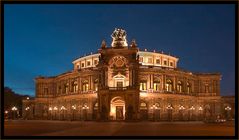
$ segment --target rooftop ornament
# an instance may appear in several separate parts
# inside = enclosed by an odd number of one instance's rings
[[[126,31],[122,29],[115,28],[115,29],[111,36],[113,40],[111,46],[114,47],[126,47],[128,46],[126,38]]]

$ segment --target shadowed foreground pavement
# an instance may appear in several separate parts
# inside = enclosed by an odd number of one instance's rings
[[[19,120],[17,121],[4,121],[4,135],[7,136],[234,136],[234,126],[232,123],[228,124],[229,123],[221,124],[205,124],[201,122],[83,122],[77,121],[73,122],[67,121],[30,121]]]

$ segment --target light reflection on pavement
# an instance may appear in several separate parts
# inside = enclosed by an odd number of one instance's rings
[[[20,120],[16,121],[4,121],[4,135],[7,136],[234,136],[234,130],[235,126],[231,123],[221,124],[205,124],[201,122],[87,122],[73,121],[75,122],[67,121],[46,121]]]

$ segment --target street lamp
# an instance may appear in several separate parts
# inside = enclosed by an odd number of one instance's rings
[[[15,119],[15,112],[18,110],[17,107],[13,106],[11,110],[13,111],[13,119]]]
[[[191,108],[189,108],[190,113],[189,115],[189,119],[190,121],[193,117],[193,115],[195,108],[194,106],[191,106]]]
[[[179,108],[180,116],[180,120],[183,120],[183,112],[182,112],[185,108],[185,107],[181,105]]]
[[[228,106],[225,108],[226,112],[226,117],[228,121],[230,115],[231,107]]]
[[[7,109],[4,113],[6,114],[4,115],[5,117],[3,118],[8,119],[8,113]]]
[[[60,109],[62,112],[63,110],[63,118],[62,118],[64,121],[65,111],[66,109],[63,105]]]
[[[72,120],[76,119],[75,118],[75,113],[76,107],[77,106],[73,105],[72,106],[73,112],[72,110],[73,116],[72,114],[73,119]]]
[[[52,109],[53,111],[52,107],[49,107],[50,114],[50,118],[52,121]]]
[[[172,120],[172,110],[173,108],[170,103],[166,108],[168,111],[168,120]]]
[[[200,121],[202,118],[202,112],[203,108],[200,106],[198,110],[199,110]]]
[[[83,115],[84,113],[84,120],[87,120],[87,110],[90,108],[85,104],[82,108],[84,112]]]
[[[26,113],[26,119],[28,119],[29,115],[29,113],[30,107],[26,107],[25,109]]]
[[[56,106],[53,108],[55,116],[54,118],[56,119],[56,112],[58,109]]]

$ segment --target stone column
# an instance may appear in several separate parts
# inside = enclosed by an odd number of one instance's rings
[[[81,91],[81,86],[82,88],[81,83],[81,77],[78,77],[78,93],[82,92]]]

